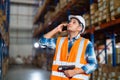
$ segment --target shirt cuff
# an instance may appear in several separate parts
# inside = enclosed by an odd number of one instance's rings
[[[83,69],[86,74],[91,74],[94,70],[95,72],[95,69],[99,66],[96,64],[88,64],[86,65],[81,67],[81,69]]]

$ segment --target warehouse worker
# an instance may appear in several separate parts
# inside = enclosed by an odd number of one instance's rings
[[[54,49],[55,49],[55,55],[53,60],[52,71],[51,75],[50,80],[89,80],[90,76],[91,73],[97,68],[97,64],[96,57],[94,51],[93,45],[92,44],[89,40],[84,38],[79,35],[84,32],[85,28],[85,21],[83,17],[78,15],[70,15],[69,18],[69,23],[62,23],[52,30],[46,34],[41,37],[39,41],[42,48],[44,46]],[[66,37],[59,37],[56,39],[57,38],[52,38],[53,36],[54,35],[58,33],[58,32],[62,32],[62,30],[64,26],[67,26],[68,36]],[[62,66],[60,65],[75,65],[75,68],[73,69],[62,71],[64,72],[58,71],[58,66]]]

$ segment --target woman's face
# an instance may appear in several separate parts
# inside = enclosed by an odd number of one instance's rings
[[[70,31],[74,32],[79,31],[82,29],[82,25],[81,27],[77,19],[72,18],[68,24],[67,30]]]

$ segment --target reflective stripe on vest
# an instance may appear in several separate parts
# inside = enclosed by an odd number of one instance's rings
[[[77,55],[76,62],[77,63],[81,62],[80,61],[81,55],[83,48],[84,42],[84,38],[82,38],[82,39],[79,46]]]
[[[60,59],[61,48],[63,43],[65,39],[65,37],[62,37],[59,43],[58,47],[58,51],[56,59],[56,61],[59,61]]]
[[[64,57],[64,54],[68,54],[66,53],[67,51],[66,52],[67,47],[64,46],[68,46],[66,42],[68,42],[67,38],[63,37],[61,37],[57,42],[56,46],[57,48],[54,59],[52,69],[52,73],[51,77],[54,76],[64,77],[63,76],[65,77],[66,76],[62,73],[64,72],[58,72],[57,69],[59,65],[75,65],[76,68],[80,68],[84,65],[88,63],[87,62],[85,59],[85,51],[88,44],[89,40],[85,39],[81,37],[80,39],[76,40],[76,42],[74,42],[74,43],[69,54],[69,58],[67,60],[65,59],[67,57]],[[85,74],[79,74],[72,77],[77,79],[74,80],[84,79],[82,80],[88,80],[89,79],[89,75]],[[65,58],[63,59],[62,57],[63,60],[61,62],[61,56]],[[73,61],[72,60],[71,62],[72,58],[74,58]],[[56,79],[52,79],[50,80],[54,80]],[[75,51],[76,54],[74,54]],[[62,52],[60,51],[63,50]],[[65,49],[65,53],[64,51]],[[73,56],[75,57],[72,57]]]
[[[83,74],[79,75],[75,75],[74,77],[71,77],[79,80],[80,79],[85,80],[89,80],[89,77]],[[66,77],[63,72],[52,71],[52,75],[61,77],[66,78]]]
[[[65,64],[70,65],[74,65],[78,68],[80,68],[85,64],[80,64],[73,62],[68,62],[70,63],[63,61],[53,61],[53,65],[67,65]]]

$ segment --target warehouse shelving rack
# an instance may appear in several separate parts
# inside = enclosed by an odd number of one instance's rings
[[[116,59],[116,51],[115,47],[116,49],[115,45],[116,47],[116,42],[118,42],[120,38],[119,38],[120,33],[119,35],[120,30],[119,28],[120,22],[120,18],[117,18],[117,19],[109,21],[110,22],[105,22],[101,24],[96,26],[90,25],[90,28],[86,30],[84,34],[81,35],[84,36],[88,38],[90,38],[90,39],[94,45],[95,43],[95,42],[99,40],[104,41],[104,45],[105,45],[104,49],[99,53],[97,53],[97,58],[100,54],[101,56],[102,51],[106,50],[105,51],[105,61],[106,65],[108,62],[107,51],[107,47],[110,46],[108,45],[112,43],[112,65],[113,67],[117,66]],[[78,1],[76,0],[71,0],[65,7],[58,12],[59,13],[55,15],[57,16],[53,16],[55,17],[51,19],[51,22],[53,23],[44,25],[42,30],[39,30],[39,29],[36,31],[35,31],[33,36],[36,37],[37,37],[45,31],[46,28],[47,30],[49,26],[49,28],[54,25],[51,24],[54,24],[57,20],[62,19],[59,17],[64,16],[62,17],[67,16],[71,13],[69,9],[74,5],[77,4]],[[39,22],[38,17],[39,19],[41,15],[42,17],[42,12],[44,12],[45,8],[46,9],[46,5],[42,11],[40,11],[40,13],[36,14],[38,18],[35,17],[35,18],[34,22],[35,24]],[[90,5],[98,0],[89,0],[90,3],[88,4]],[[106,44],[106,39],[111,39],[112,41],[108,44]],[[67,15],[62,15],[66,13],[67,13]],[[118,37],[116,37],[116,33],[118,36]],[[83,12],[84,14],[84,11]]]
[[[52,17],[50,21],[52,22],[50,23],[49,23],[42,25],[45,26],[41,28],[43,28],[41,31],[39,28],[35,30],[37,31],[34,31],[34,35],[32,36],[36,37],[40,34],[41,34],[42,31],[43,33],[47,31],[46,30],[48,31],[52,29],[53,27],[54,26],[58,24],[62,21],[67,21],[68,20],[67,16],[72,13],[75,13],[73,12],[70,11],[74,9],[75,10],[77,9],[75,8],[80,5],[76,5],[76,7],[74,7],[71,9],[71,5],[72,6],[79,3],[81,4],[81,6],[85,5],[87,6],[84,6],[88,9],[90,7],[86,5],[89,3],[88,1],[90,0],[86,0],[86,2],[84,1],[70,0],[65,0],[67,1],[67,5],[66,5],[58,11],[55,15],[55,16]],[[49,2],[50,3],[52,2],[49,0],[43,0],[45,1],[43,5],[46,5],[41,8],[43,9],[39,9],[36,15],[35,15],[33,23],[35,24],[39,24],[39,22],[43,22],[44,24],[44,19],[45,13],[48,13],[45,11],[49,11],[50,10],[46,10],[49,8]],[[81,9],[83,11],[79,12],[78,11],[76,12],[77,14],[81,14],[85,13],[83,6]],[[53,0],[53,3],[58,4],[60,0]],[[52,5],[52,11],[53,10],[54,12],[54,8],[53,7],[56,7],[56,5]],[[50,8],[51,9],[51,6]],[[63,17],[60,17],[61,16]]]
[[[10,0],[0,0],[0,80],[4,80],[3,79],[4,74],[3,76],[4,70],[3,71],[4,66],[3,68],[4,60],[4,59],[9,56],[9,52],[8,54],[9,50],[9,25],[10,11]]]
[[[119,36],[120,28],[119,30],[120,19],[119,18],[115,20],[113,20],[109,22],[104,23],[96,27],[92,27],[92,29],[90,29],[86,30],[86,34],[84,35],[88,34],[86,35],[94,33],[93,35],[94,35],[96,39],[95,38],[95,42],[97,40],[101,40],[96,37],[100,36],[98,37],[103,36],[100,38],[106,38],[102,40],[105,40],[107,38],[111,39],[112,41],[111,40],[112,46],[112,51],[113,49],[112,54],[112,63],[113,61],[112,65],[115,66],[116,66],[116,48],[115,50],[116,43],[116,39],[115,35],[118,34]],[[103,50],[105,50],[105,55],[107,54],[107,46],[110,46],[108,45],[110,44],[106,45],[106,42],[104,43],[105,47]],[[107,60],[107,56],[105,56],[105,62],[107,63],[108,61]],[[97,56],[101,54],[103,52],[100,52],[100,54],[99,52]],[[117,42],[119,41],[118,39]],[[98,28],[99,26],[99,30]],[[94,37],[93,38],[94,40]]]

